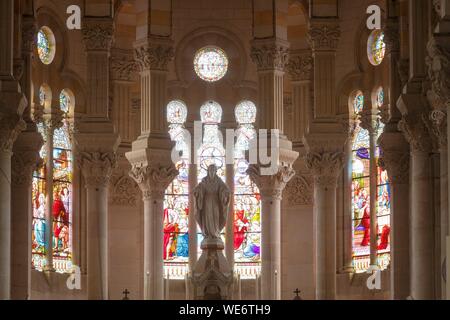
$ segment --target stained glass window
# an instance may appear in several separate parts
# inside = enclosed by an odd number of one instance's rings
[[[167,107],[167,120],[169,124],[169,131],[172,141],[176,141],[176,149],[182,152],[180,159],[176,164],[179,174],[171,183],[165,192],[164,205],[163,230],[164,234],[163,245],[163,254],[165,274],[172,279],[177,278],[183,278],[187,272],[187,267],[189,252],[189,235],[188,231],[189,223],[189,154],[184,125],[187,115],[187,108],[183,101],[176,100],[169,103]]]
[[[54,58],[55,54],[55,39],[52,31],[47,27],[42,27],[37,34],[37,47],[38,55],[42,63],[47,64],[45,65],[51,64]]]
[[[389,263],[390,242],[389,238],[390,234],[390,187],[388,181],[387,173],[377,166],[377,177],[371,177],[370,159],[373,155],[376,159],[376,164],[380,154],[380,148],[377,146],[373,153],[370,147],[370,138],[369,131],[358,126],[352,148],[352,227],[353,267],[357,273],[364,272],[369,268],[370,262],[370,225],[371,223],[370,210],[371,195],[370,184],[371,179],[377,179],[376,205],[377,211],[378,249],[378,264],[381,269],[385,269]],[[380,135],[383,129],[383,125],[380,125],[377,137]]]
[[[381,108],[384,104],[384,92],[383,88],[380,88],[377,93],[377,104],[378,108]]]
[[[59,99],[60,104],[60,108],[65,114],[69,113],[70,106],[72,105],[72,95],[69,91],[68,89],[63,89],[60,94]]]
[[[199,50],[196,54],[194,60],[194,69],[197,75],[203,80],[209,82],[214,82],[219,80],[224,77],[227,72],[228,68],[228,59],[224,51],[217,47],[212,46],[208,46]]]
[[[50,249],[53,255],[53,268],[60,273],[72,272],[72,221],[73,217],[72,192],[73,170],[72,147],[69,118],[65,112],[61,127],[50,129],[46,123],[37,123],[38,130],[44,138],[44,144],[39,154],[43,160],[41,164],[33,174],[32,192],[33,212],[32,235],[32,267],[37,270],[42,271],[47,264],[46,255]],[[61,109],[66,110],[73,106],[71,101],[60,97]],[[46,236],[46,231],[51,235],[49,244]],[[52,151],[48,155],[48,150]],[[48,204],[51,199],[51,205]]]
[[[256,107],[251,101],[245,101],[238,104],[235,110],[236,121],[239,125],[235,148],[234,175],[234,222],[233,226],[234,236],[234,250],[235,268],[242,278],[254,278],[260,269],[261,253],[261,218],[260,193],[258,188],[251,180],[249,176],[246,172],[248,168],[249,164],[245,156],[245,151],[249,149],[249,141],[255,137],[255,131],[253,125],[256,118]]]
[[[364,105],[364,97],[362,93],[358,93],[355,97],[354,99],[353,106],[354,115],[358,115],[359,114],[363,111]]]
[[[369,37],[367,46],[367,50],[368,58],[371,64],[375,66],[380,65],[382,62],[384,58],[385,54],[386,46],[384,42],[384,33],[380,30],[378,29],[373,31]]]

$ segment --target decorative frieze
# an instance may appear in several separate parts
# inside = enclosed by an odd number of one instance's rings
[[[253,41],[250,55],[252,60],[256,64],[258,71],[278,70],[284,72],[287,65],[289,61],[289,43],[277,39],[259,40],[259,39]]]

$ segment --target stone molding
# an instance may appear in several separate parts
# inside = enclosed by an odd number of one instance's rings
[[[314,51],[329,51],[327,50],[333,51],[337,49],[338,44],[341,34],[340,28],[338,22],[316,22],[312,21],[309,28],[307,38],[309,43],[311,47]]]
[[[113,170],[117,164],[117,160],[115,152],[95,152],[81,151],[77,153],[77,163],[80,168],[85,179],[86,185],[88,187],[93,187],[97,188],[102,187],[107,187]]]
[[[166,189],[179,173],[173,164],[169,165],[164,165],[154,164],[149,166],[143,163],[133,163],[130,173],[130,177],[139,185],[143,195],[143,200],[163,200]]]
[[[110,65],[111,77],[113,80],[128,81],[132,81],[135,79],[138,69],[138,64],[134,59],[132,51],[125,50],[113,49],[111,53],[110,61]]]
[[[292,81],[300,81],[311,80],[312,75],[314,70],[313,67],[313,58],[310,52],[301,53],[297,53],[291,52],[290,55],[289,62],[287,65],[287,71],[291,77]]]
[[[87,51],[100,51],[109,52],[113,41],[114,31],[114,24],[112,19],[108,18],[84,18],[84,25],[82,29],[82,34],[85,45]]]
[[[252,60],[256,65],[258,71],[272,71],[276,70],[279,71],[284,72],[288,64],[289,60],[289,43],[285,41],[278,39],[257,39],[252,41],[251,46],[252,44],[250,56]]]
[[[148,70],[152,70],[167,71],[169,62],[174,58],[174,51],[173,42],[168,38],[152,38],[144,41],[136,42],[134,48],[134,57],[141,72]]]
[[[305,205],[313,205],[314,183],[313,178],[308,175],[302,175],[298,174],[289,181],[284,192],[286,198],[290,206]]]
[[[261,175],[260,170],[260,165],[250,165],[247,171],[247,173],[252,181],[257,185],[260,190],[261,195],[263,199],[282,200],[282,194],[288,182],[292,179],[295,174],[295,170],[290,166],[280,166],[276,174],[272,175]]]

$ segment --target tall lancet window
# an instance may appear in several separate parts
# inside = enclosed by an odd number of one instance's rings
[[[218,128],[222,118],[222,108],[216,101],[208,101],[200,108],[201,121],[203,125],[203,138],[202,143],[198,151],[198,165],[197,176],[199,184],[203,178],[207,176],[207,168],[214,163],[218,169],[217,174],[225,183],[226,179],[225,172],[226,168],[225,159],[225,151],[221,139],[221,135]],[[203,237],[199,229],[197,230],[198,237],[198,255],[200,255],[202,251],[200,247]],[[222,234],[222,240],[224,240],[224,236]]]
[[[189,239],[188,230],[189,208],[189,150],[184,126],[187,116],[187,108],[183,101],[176,100],[170,102],[167,107],[167,120],[169,124],[169,132],[171,139],[175,142],[176,148],[180,156],[179,160],[176,164],[179,173],[166,190],[164,201],[164,241],[163,254],[165,273],[171,278],[183,278],[187,270],[187,266],[189,253]]]
[[[42,135],[45,142],[40,152],[42,163],[33,174],[32,193],[33,210],[32,231],[32,268],[41,271],[45,268],[52,268],[59,273],[72,272],[72,221],[73,217],[72,194],[73,169],[72,148],[69,115],[74,106],[74,97],[70,90],[64,88],[59,95],[59,110],[51,115],[44,116],[44,120],[38,123],[38,130]],[[52,102],[47,100],[50,95],[46,86],[42,86],[40,94],[41,104],[48,106]],[[49,265],[49,255],[52,259],[53,264]],[[58,115],[62,116],[61,121],[57,121]]]
[[[235,269],[241,276],[241,278],[254,278],[259,272],[260,267],[261,233],[260,214],[261,210],[260,205],[260,193],[258,188],[251,180],[249,176],[246,172],[248,168],[249,164],[246,158],[246,152],[250,147],[250,141],[256,136],[256,132],[254,128],[254,123],[256,119],[256,107],[252,101],[242,101],[235,107],[235,115],[238,126],[234,165],[234,222],[233,226],[234,236],[234,251]]]
[[[377,264],[379,268],[384,269],[388,266],[390,259],[390,200],[391,194],[386,171],[383,170],[377,165],[376,170],[371,170],[371,157],[375,158],[375,163],[378,164],[378,159],[380,155],[380,149],[377,145],[373,151],[370,147],[370,142],[372,138],[376,141],[383,131],[383,127],[380,123],[374,131],[374,137],[371,136],[370,131],[362,128],[358,123],[352,146],[352,219],[353,265],[355,272],[359,273],[367,271],[370,265],[371,247],[370,249],[371,237],[370,227],[371,223],[371,194],[375,195],[376,207],[376,214],[377,246],[376,248]],[[364,108],[364,96],[360,92],[354,99],[353,106],[355,117],[360,118]],[[384,94],[380,88],[377,97],[377,107],[379,108],[383,103]],[[377,188],[374,193],[371,189],[371,182]]]

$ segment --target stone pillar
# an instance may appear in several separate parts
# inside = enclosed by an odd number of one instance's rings
[[[103,18],[85,17],[82,31],[87,55],[87,116],[76,123],[76,130],[74,135],[75,145],[75,158],[84,178],[86,188],[87,208],[87,283],[88,299],[93,300],[108,299],[108,192],[108,185],[113,167],[116,165],[116,153],[120,140],[113,125],[109,119],[109,66],[110,50],[113,34],[113,22],[111,18]]]
[[[188,220],[189,240],[189,272],[192,272],[195,265],[197,261],[198,255],[197,223],[193,215],[190,215]],[[194,205],[195,201],[193,193],[191,192],[197,185],[197,169],[198,169],[196,164],[189,164],[189,204],[190,212],[193,212]]]
[[[340,37],[340,28],[337,19],[330,19],[312,18],[309,23],[308,40],[311,46],[314,63],[313,79],[314,83],[314,108],[310,115],[307,133],[304,138],[304,142],[307,152],[307,166],[314,176],[314,189],[315,247],[315,255],[316,299],[320,300],[327,299],[336,299],[336,274],[337,270],[336,261],[336,196],[337,180],[342,172],[344,157],[344,147],[348,138],[337,118],[335,78],[335,58],[338,41]]]
[[[0,160],[0,300],[10,299],[11,291],[11,158],[13,145],[21,131],[26,128],[26,123],[21,117],[28,103],[25,97],[22,93],[19,83],[13,78],[13,56],[14,8],[14,0],[7,0],[0,3],[0,41],[2,44],[0,47]]]
[[[391,251],[390,270],[391,274],[390,281],[391,286],[390,291],[390,298],[394,300],[406,300],[410,294],[410,256],[409,247],[410,243],[409,220],[409,166],[410,158],[409,147],[403,136],[398,132],[385,131],[379,139],[379,144],[382,150],[382,158],[380,158],[380,166],[387,171],[391,190],[391,222],[390,245]]]
[[[410,229],[411,241],[410,263],[411,273],[411,295],[413,299],[434,299],[434,228],[434,221],[432,213],[432,194],[431,196],[432,185],[429,156],[431,152],[431,140],[429,136],[420,112],[419,115],[405,116],[399,123],[399,128],[404,134],[411,147],[411,203]],[[399,107],[403,102],[412,108],[414,101],[418,103],[415,106],[423,108],[420,99],[415,95],[410,96],[402,95],[398,103]]]
[[[337,180],[343,167],[344,155],[342,150],[322,149],[328,151],[320,151],[320,145],[317,141],[318,150],[313,147],[313,143],[311,139],[306,141],[309,151],[307,155],[307,163],[308,169],[314,174],[314,225],[316,226],[315,235],[315,254],[316,300],[330,300],[335,299],[336,292],[336,199]]]
[[[234,270],[234,209],[234,195],[230,201],[226,227],[225,228],[225,255],[229,264],[231,269]],[[226,164],[226,183],[230,190],[231,194],[235,195],[234,194],[234,164]]]
[[[262,175],[259,165],[249,165],[248,173],[253,182],[258,186],[261,196],[261,300],[281,300],[281,283],[280,279],[281,271],[281,205],[282,193],[286,185],[295,174],[291,166],[284,166],[280,167],[275,175]]]
[[[163,258],[163,241],[164,237],[163,230],[163,225],[164,209],[163,204],[165,191],[174,178],[178,175],[178,171],[171,165],[170,159],[150,156],[144,159],[149,162],[139,164],[133,158],[133,166],[130,175],[139,185],[143,193],[144,211],[144,300],[164,300]],[[128,152],[127,156],[131,155]]]
[[[163,200],[165,190],[178,173],[171,158],[171,154],[173,143],[170,141],[165,113],[166,107],[166,88],[168,63],[173,57],[173,50],[172,43],[169,38],[151,37],[147,39],[136,41],[135,46],[135,58],[140,68],[141,88],[141,135],[132,144],[132,151],[125,154],[132,166],[131,175],[140,186],[144,199],[144,300],[164,300],[163,257]]]

